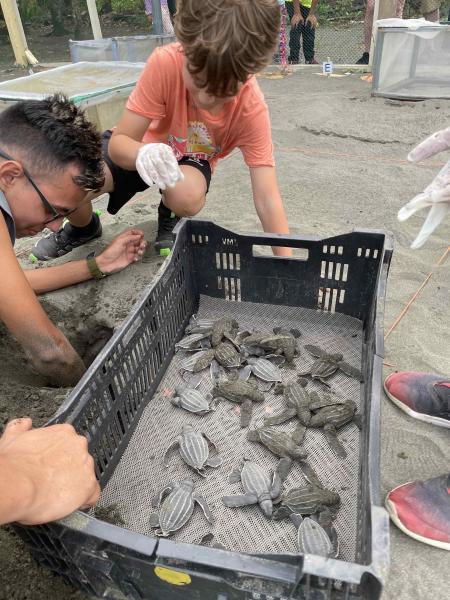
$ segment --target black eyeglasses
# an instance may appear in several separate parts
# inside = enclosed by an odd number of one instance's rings
[[[57,220],[61,218],[65,218],[76,210],[76,209],[69,210],[64,213],[60,213],[47,199],[38,187],[29,173],[26,168],[22,164],[23,173],[24,175],[37,193],[41,201],[44,206],[46,211],[53,216],[42,223],[46,225]],[[6,153],[0,149],[0,156],[7,160],[11,160],[15,161],[15,159]]]

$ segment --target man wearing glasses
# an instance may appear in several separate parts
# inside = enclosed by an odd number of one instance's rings
[[[50,321],[36,298],[36,294],[48,292],[93,278],[100,278],[121,270],[142,256],[145,246],[142,230],[135,229],[127,230],[119,236],[97,257],[80,260],[49,268],[23,271],[15,256],[13,245],[16,237],[32,236],[46,228],[57,232],[65,217],[77,210],[85,199],[87,191],[99,192],[104,184],[100,137],[94,128],[77,108],[65,98],[57,95],[41,101],[26,101],[16,103],[0,114],[0,271],[2,278],[0,289],[0,318],[22,346],[37,371],[47,376],[50,383],[62,386],[73,386],[84,372],[85,366],[62,332]]]

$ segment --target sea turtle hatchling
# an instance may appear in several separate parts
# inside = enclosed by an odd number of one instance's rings
[[[240,413],[241,427],[247,427],[250,422],[252,414],[252,402],[264,402],[264,394],[251,382],[244,381],[237,379],[232,379],[223,381],[217,381],[212,391],[213,398],[223,399],[240,404]]]
[[[246,359],[247,365],[240,371],[239,378],[243,380],[248,380],[248,379],[252,373],[257,378],[266,383],[266,384],[262,391],[269,391],[274,384],[282,381],[282,377],[281,372],[278,366],[265,358],[257,358],[249,357]]]
[[[228,315],[225,315],[213,323],[211,335],[211,344],[213,348],[217,347],[220,343],[224,336],[230,336],[233,340],[234,334],[238,331],[239,325],[235,319]]]
[[[304,345],[305,349],[316,358],[309,370],[299,373],[299,377],[303,377],[308,375],[329,387],[329,383],[325,380],[339,370],[345,374],[363,383],[363,377],[361,371],[344,361],[341,353],[330,354],[320,348],[320,347],[312,345]]]
[[[199,333],[190,334],[184,337],[178,342],[175,345],[175,351],[181,350],[188,351],[196,351],[211,345],[208,339],[210,334],[206,330],[205,332]]]
[[[195,503],[198,503],[202,509],[205,516],[212,526],[214,523],[214,518],[204,498],[199,493],[194,490],[194,482],[187,478],[178,483],[170,483],[160,492],[157,506],[160,506],[160,510],[156,513],[150,514],[150,527],[158,528],[155,533],[158,536],[167,537],[173,532],[177,531],[186,524],[193,514],[195,507]]]
[[[270,417],[266,417],[263,424],[269,426],[283,423],[288,420],[296,416],[302,425],[306,426],[309,424],[311,417],[311,412],[309,407],[311,402],[311,397],[306,390],[304,385],[295,382],[293,383],[288,383],[284,388],[284,397],[287,406],[283,411]]]
[[[164,456],[163,463],[164,467],[168,467],[168,456],[171,450],[179,446],[180,455],[184,462],[193,469],[201,476],[206,477],[205,466],[217,468],[222,464],[222,459],[219,455],[215,445],[204,432],[196,431],[191,424],[184,424],[181,433],[168,448]],[[213,447],[216,453],[211,456],[209,444]]]
[[[291,458],[282,458],[279,462],[275,471],[271,474],[256,463],[248,460],[244,460],[241,466],[233,470],[229,477],[229,484],[241,481],[244,489],[245,493],[241,495],[226,496],[222,498],[223,503],[228,507],[239,507],[256,504],[258,503],[264,514],[268,517],[272,517],[273,505],[273,500],[280,496],[282,483],[287,476],[292,463]]]
[[[224,367],[229,368],[235,368],[240,366],[242,357],[241,356],[232,343],[227,341],[219,343],[215,349],[215,352],[214,356],[218,363]]]
[[[360,419],[356,413],[357,407],[354,401],[350,400],[344,402],[321,408],[312,416],[308,426],[314,428],[323,427],[323,431],[329,444],[339,457],[344,458],[347,456],[347,452],[337,437],[337,430],[355,419],[358,426]]]
[[[297,545],[300,553],[322,556],[326,558],[334,558],[338,556],[339,548],[337,533],[331,523],[324,527],[320,522],[320,519],[308,517],[304,518],[299,514],[294,513],[290,515],[290,519],[297,528]]]
[[[181,371],[187,371],[193,373],[197,373],[209,367],[215,355],[215,349],[208,349],[206,350],[202,350],[191,355],[182,361],[181,366]]]
[[[249,430],[247,434],[247,440],[260,443],[277,456],[281,457],[288,457],[299,462],[304,475],[308,482],[314,484],[321,485],[319,478],[310,464],[306,462],[307,451],[299,445],[297,440],[303,439],[303,433],[304,427],[300,425],[301,432],[298,434],[298,428],[290,435],[287,433],[278,431],[274,428],[265,426],[253,430]]]
[[[188,411],[202,416],[215,409],[215,402],[210,394],[205,395],[198,390],[187,387],[182,388],[176,388],[174,396],[170,400],[173,405]]]
[[[340,497],[338,493],[316,484],[309,484],[305,486],[292,488],[283,492],[280,497],[280,504],[273,517],[277,520],[283,519],[293,513],[297,513],[303,515],[308,515],[320,513],[326,509],[337,510],[340,504]]]
[[[260,340],[258,345],[262,347],[263,349],[275,352],[277,354],[283,354],[288,362],[292,364],[293,358],[299,354],[296,339],[300,336],[300,332],[294,329],[289,331],[282,328],[274,328],[274,333]]]

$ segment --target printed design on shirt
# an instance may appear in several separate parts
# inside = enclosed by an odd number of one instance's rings
[[[200,160],[209,160],[220,153],[221,148],[214,145],[206,125],[200,121],[189,121],[187,131],[187,139],[182,138],[169,134],[168,141],[174,152],[177,160],[186,155],[194,157]]]

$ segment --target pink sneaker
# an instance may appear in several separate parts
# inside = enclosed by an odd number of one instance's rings
[[[384,386],[385,392],[394,404],[413,418],[439,426],[450,428],[450,380],[431,373],[400,371],[390,375],[385,379]]]
[[[443,475],[438,477],[422,481],[414,481],[398,486],[388,493],[385,501],[385,505],[394,524],[401,529],[404,533],[417,540],[432,546],[450,551],[450,475]]]

